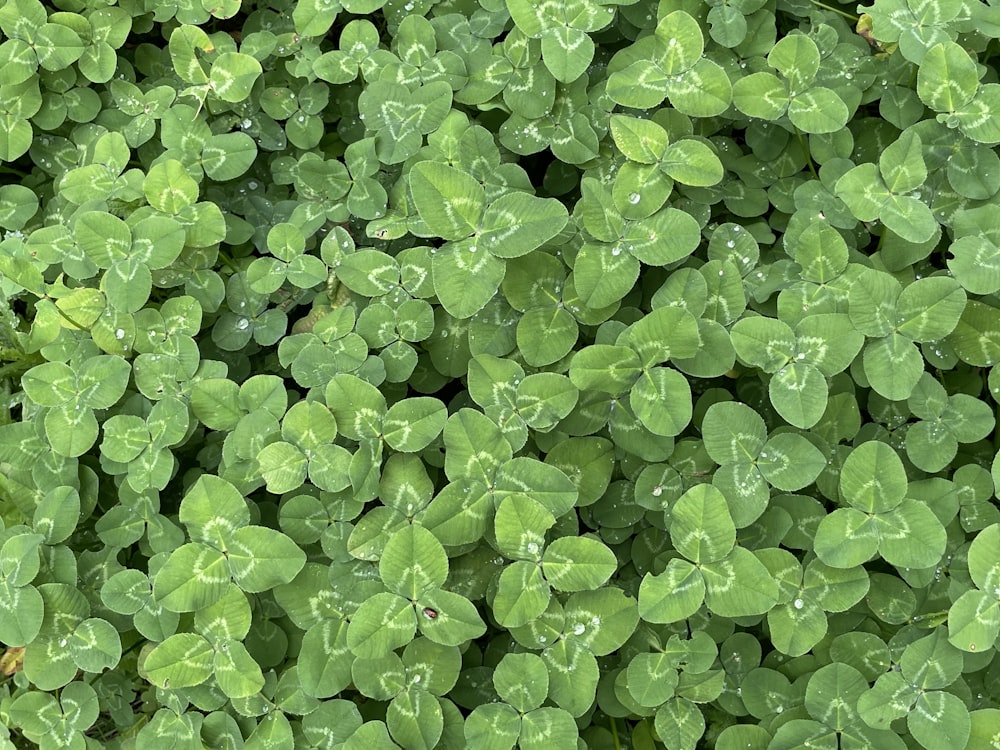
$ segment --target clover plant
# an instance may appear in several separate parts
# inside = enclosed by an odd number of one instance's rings
[[[423,750],[654,750],[984,750],[1000,747],[1000,432],[1000,68],[1000,9],[981,0],[571,0],[0,0],[0,748]]]

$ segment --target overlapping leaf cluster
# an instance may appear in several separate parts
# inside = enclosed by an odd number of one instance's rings
[[[1000,10],[980,0],[876,0],[869,8],[810,0],[177,0],[3,0],[0,11],[0,525],[0,747],[141,748],[632,748],[789,750],[793,748],[994,748],[1000,728],[1000,510],[995,408],[1000,397]]]

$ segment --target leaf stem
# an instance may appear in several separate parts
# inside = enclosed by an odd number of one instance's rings
[[[860,18],[844,11],[830,6],[816,0],[811,0],[812,4],[816,6],[838,14],[856,23]]]
[[[816,169],[807,144],[801,132],[797,127],[793,125],[796,135],[806,154],[808,167],[811,173],[815,179],[819,179],[818,173]]]
[[[615,750],[621,750],[621,746],[614,717],[609,717],[610,721],[610,726],[612,734],[614,745]]]

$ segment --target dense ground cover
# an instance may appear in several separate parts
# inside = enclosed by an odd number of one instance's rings
[[[1000,524],[995,416],[1000,379],[1000,85],[996,65],[1000,9],[978,0],[876,0],[871,7],[800,0],[387,0],[118,0],[5,0],[0,10],[0,537],[0,746],[58,748],[563,748],[983,750],[1000,746]]]

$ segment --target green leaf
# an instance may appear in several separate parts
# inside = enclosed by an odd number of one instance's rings
[[[406,399],[398,402],[389,408],[383,421],[383,437],[389,446],[398,451],[410,453],[422,450],[435,440],[444,428],[448,416],[446,407],[437,399],[425,397]]]
[[[711,485],[700,484],[687,491],[673,506],[670,536],[674,547],[687,558],[697,564],[716,562],[726,557],[732,550],[736,541],[736,531],[725,498],[720,491]]]
[[[971,733],[971,720],[966,705],[959,697],[944,691],[928,691],[921,694],[918,698],[911,713],[907,717],[907,726],[911,735],[925,748],[953,745],[957,747],[965,746]]]
[[[864,349],[863,356],[864,371],[870,382],[872,388],[879,394],[888,399],[898,401],[908,399],[924,370],[923,360],[918,349],[910,340],[899,334],[893,334],[869,343]]]
[[[501,552],[510,558],[537,561],[541,559],[541,551],[545,544],[544,534],[555,522],[555,517],[545,507],[526,495],[514,494],[503,499],[500,503],[494,520],[497,543]]]
[[[948,639],[951,644],[962,651],[973,652],[983,649],[986,644],[994,644],[1000,631],[1000,605],[997,595],[974,589],[965,592],[953,603],[948,611]]]
[[[229,567],[236,582],[245,592],[258,593],[289,582],[299,573],[305,563],[305,552],[286,535],[278,531],[260,526],[244,526],[227,535],[226,540]]]
[[[760,452],[757,459],[757,466],[766,481],[776,488],[785,491],[796,491],[811,484],[820,474],[828,463],[823,455],[811,442],[801,435],[792,433],[780,433],[771,438]]]
[[[929,48],[917,70],[917,92],[922,102],[932,109],[941,112],[952,112],[958,110],[971,101],[977,92],[979,76],[977,72],[975,62],[961,46],[952,41],[942,41]]]
[[[897,301],[898,332],[920,343],[942,339],[951,334],[959,322],[966,306],[966,293],[956,280],[943,276],[916,280],[902,290]]]
[[[623,346],[591,345],[578,350],[570,361],[569,378],[579,389],[599,391],[615,395],[619,395],[627,391],[640,375],[642,366],[641,360],[634,350]]]
[[[773,74],[761,71],[742,77],[733,83],[733,104],[744,114],[767,121],[777,120],[785,113],[789,100],[787,86]]]
[[[657,164],[669,145],[669,136],[662,126],[651,120],[641,119],[613,113],[610,120],[611,133],[615,143],[628,159],[644,164]]]
[[[249,95],[252,87],[263,71],[259,61],[249,55],[233,52],[224,52],[213,61],[208,85],[210,90],[223,101],[235,103],[245,100]]]
[[[478,705],[468,716],[464,725],[464,737],[469,746],[481,747],[485,750],[510,750],[517,742],[521,727],[521,718],[513,707],[505,703]]]
[[[854,448],[843,463],[840,476],[840,492],[842,497],[854,507],[869,513],[880,513],[897,507],[906,495],[908,484],[905,469],[896,451],[889,444],[879,441],[868,441]]]
[[[704,39],[700,26],[692,16],[683,11],[675,11],[663,17],[656,26],[655,34],[658,44],[656,51],[658,64],[667,76],[674,76],[692,67],[702,54],[704,49]]]
[[[484,189],[475,179],[465,172],[436,162],[424,161],[414,165],[409,174],[409,182],[415,205],[423,221],[433,233],[447,240],[460,240],[474,233],[482,223],[486,205]]]
[[[711,405],[705,413],[701,427],[706,450],[714,461],[721,465],[750,462],[755,459],[766,441],[767,431],[764,421],[757,413],[743,403],[724,401]]]
[[[0,640],[11,646],[25,646],[34,641],[40,630],[43,620],[44,604],[41,594],[32,586],[15,587],[6,580],[0,583]]]
[[[492,604],[494,615],[499,623],[508,628],[520,627],[530,622],[541,614],[548,605],[551,595],[550,588],[542,576],[541,568],[534,564],[524,561],[517,561],[503,569],[498,580],[496,594]]]
[[[656,309],[635,323],[622,334],[616,343],[630,346],[638,353],[643,367],[661,363],[672,357],[691,357],[697,353],[700,340],[696,320],[688,311],[678,308],[666,307]]]
[[[795,334],[786,323],[772,318],[752,316],[739,319],[731,329],[732,343],[740,359],[767,372],[776,372],[786,365],[795,356],[796,342]]]
[[[493,676],[493,684],[500,698],[512,705],[522,714],[539,707],[547,697],[549,681],[548,673],[541,658],[534,654],[524,653],[522,654],[506,654],[497,666]]]
[[[638,602],[640,616],[648,622],[659,623],[669,623],[681,621],[693,615],[703,604],[705,593],[705,584],[703,576],[697,567],[685,560],[675,558],[670,560],[666,569],[661,574],[654,576],[647,573],[643,578],[639,588]]]
[[[259,692],[265,681],[260,667],[247,650],[243,643],[235,640],[224,640],[216,648],[213,669],[217,684],[222,692],[231,699],[246,698]]]
[[[179,689],[200,685],[208,679],[213,670],[214,649],[204,637],[191,633],[177,633],[158,644],[146,657],[144,666],[151,682],[162,688]]]
[[[778,588],[767,569],[749,550],[737,546],[723,559],[702,565],[702,572],[705,582],[705,602],[709,610],[722,617],[742,617],[766,613],[777,603]]]
[[[529,712],[523,717],[519,742],[519,746],[527,750],[543,750],[554,745],[565,746],[572,746],[579,741],[579,731],[573,716],[563,708],[549,707],[544,707]]]
[[[195,542],[186,544],[173,551],[167,561],[156,574],[153,585],[153,596],[166,610],[174,612],[191,612],[210,606],[225,594],[231,581],[226,559],[220,551],[204,544]]]
[[[842,129],[849,120],[850,112],[844,101],[832,89],[816,86],[789,98],[787,114],[793,125],[804,132],[817,134],[834,133]]]
[[[579,538],[563,537],[554,541],[546,548],[541,560],[542,571],[546,579],[553,588],[560,591],[580,591],[597,589],[605,583],[616,571],[618,563],[614,553],[606,546],[597,540],[584,537]]]
[[[828,399],[828,385],[826,379],[817,367],[804,362],[791,362],[776,372],[770,379],[768,390],[771,402],[777,412],[792,425],[805,429],[812,427],[820,420],[826,410]]]
[[[520,257],[543,245],[562,231],[568,220],[568,214],[564,205],[556,199],[535,197],[522,192],[511,192],[503,195],[489,205],[483,213],[477,241],[478,245],[493,255],[502,258]]]
[[[815,534],[815,551],[819,559],[829,566],[837,568],[851,568],[868,561],[875,555],[879,545],[879,534],[874,522],[865,514],[853,508],[839,508],[821,519]]]
[[[899,194],[915,190],[923,184],[927,177],[927,169],[921,150],[922,144],[918,135],[913,131],[905,131],[898,139],[884,149],[879,158],[879,167],[886,185],[891,192]]]
[[[420,630],[429,640],[441,645],[453,647],[463,646],[470,641],[484,635],[486,627],[473,603],[461,595],[439,589],[430,589],[422,594],[418,603],[418,623]]]
[[[504,261],[480,249],[473,241],[446,245],[435,252],[432,263],[434,282],[434,290],[445,310],[454,317],[460,319],[468,318],[483,309],[496,293],[504,277],[506,266]]]
[[[585,31],[568,26],[549,28],[542,36],[541,45],[542,57],[546,67],[557,81],[568,83],[575,81],[587,68],[593,59],[595,47],[592,39]]]
[[[641,422],[651,433],[670,437],[680,434],[690,421],[692,412],[690,385],[685,377],[675,370],[664,367],[654,367],[644,372],[632,389],[630,396],[630,405]]]
[[[245,500],[238,490],[229,482],[219,477],[207,474],[198,478],[181,500],[179,519],[186,527],[193,541],[206,543],[221,549],[231,532],[250,523],[250,513]]]
[[[798,92],[807,87],[812,83],[820,67],[820,52],[815,41],[811,38],[803,34],[789,34],[776,42],[767,55],[767,61],[770,66],[778,70],[788,81],[794,91]]]
[[[676,662],[670,655],[663,653],[640,653],[631,659],[627,668],[627,681],[629,693],[642,707],[658,707],[672,697],[678,682],[678,674]]]
[[[694,750],[705,731],[705,719],[700,709],[693,703],[685,698],[674,697],[658,709],[655,715],[654,723],[658,735],[667,747],[679,750]]]
[[[723,166],[715,152],[703,142],[691,139],[684,139],[668,146],[660,159],[660,168],[673,179],[682,184],[707,188],[720,182],[724,174]]]
[[[347,632],[347,643],[352,653],[361,658],[378,658],[410,642],[416,630],[416,617],[412,604],[394,593],[383,592],[375,594],[364,601],[357,610],[350,622]]]
[[[448,561],[443,546],[431,532],[416,524],[405,526],[391,536],[385,546],[379,565],[379,571],[383,581],[390,590],[412,600],[418,599],[422,593],[432,588],[440,587],[448,576]]]

